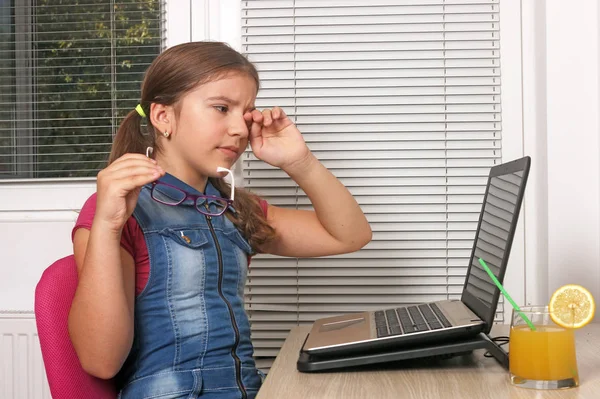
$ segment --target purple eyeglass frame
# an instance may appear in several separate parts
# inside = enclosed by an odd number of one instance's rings
[[[152,182],[151,194],[151,198],[157,202],[169,206],[176,206],[182,203],[189,198],[194,201],[194,208],[199,212],[207,216],[220,216],[233,204],[233,200],[215,196],[209,195],[199,195],[191,194],[180,188],[163,182],[154,181],[156,182]],[[153,194],[155,187],[163,185],[174,189],[185,194],[184,198],[176,203],[167,203],[155,198]],[[197,202],[198,198],[201,198],[209,200],[214,200],[227,203],[227,207],[224,207],[219,213],[211,212],[208,210],[202,210],[198,207]]]

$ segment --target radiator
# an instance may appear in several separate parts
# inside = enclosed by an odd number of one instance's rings
[[[51,399],[42,358],[33,312],[0,311],[0,399]]]

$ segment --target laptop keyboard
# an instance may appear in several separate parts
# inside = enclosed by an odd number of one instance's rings
[[[446,327],[451,327],[451,325],[435,303],[430,303],[405,307],[401,307],[396,309],[390,309],[374,312],[376,328],[378,337],[384,337],[440,329]]]

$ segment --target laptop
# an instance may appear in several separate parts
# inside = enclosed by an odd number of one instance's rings
[[[490,332],[495,316],[500,293],[498,289],[479,263],[479,258],[483,259],[501,283],[504,278],[530,167],[530,156],[492,167],[489,174],[462,294],[460,300],[446,300],[336,316],[316,320],[301,350],[311,355],[341,355],[378,350],[385,348],[397,348],[407,345],[414,346],[426,343],[467,338]]]

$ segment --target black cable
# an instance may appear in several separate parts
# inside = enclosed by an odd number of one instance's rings
[[[500,347],[509,343],[509,337],[507,336],[497,336],[499,337],[495,337],[491,338],[491,341],[495,343]],[[489,357],[487,358],[494,357],[491,353],[487,352],[485,352],[484,355],[484,357]]]

